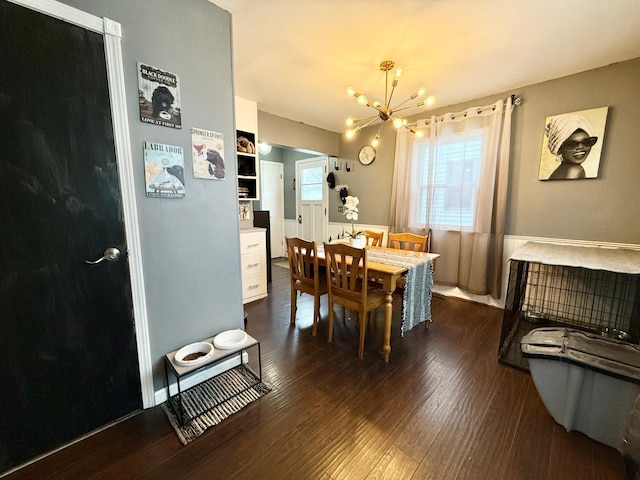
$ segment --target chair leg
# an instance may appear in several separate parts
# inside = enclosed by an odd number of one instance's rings
[[[359,359],[363,359],[366,330],[367,318],[367,314],[363,312],[363,313],[359,314],[360,318],[360,325],[359,346],[359,350],[358,355]]]
[[[295,325],[295,319],[297,308],[297,293],[296,291],[292,286],[291,291],[290,307],[291,313],[290,324],[291,326]]]
[[[330,302],[328,302],[329,311],[328,326],[328,343],[332,343],[333,331],[334,313],[333,308],[333,304]]]
[[[314,295],[314,316],[312,330],[312,336],[316,336],[317,332],[318,324],[320,317],[320,300],[319,295]]]

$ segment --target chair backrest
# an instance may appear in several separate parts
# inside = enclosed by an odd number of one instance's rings
[[[324,247],[327,269],[327,283],[330,302],[334,302],[353,310],[359,310],[361,306],[366,304],[367,288],[367,276],[366,249],[357,248],[344,244],[329,244],[325,243]]]
[[[319,279],[319,270],[316,243],[297,238],[286,238],[287,251],[289,263],[292,285],[297,284],[305,291],[313,291],[317,290]]]
[[[367,245],[382,247],[383,245],[383,238],[384,232],[380,232],[368,230],[363,230],[366,237]]]
[[[424,236],[410,233],[389,233],[388,238],[388,247],[391,248],[421,252],[427,252],[428,236]]]

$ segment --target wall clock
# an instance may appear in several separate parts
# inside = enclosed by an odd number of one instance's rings
[[[375,148],[370,145],[365,145],[360,149],[358,156],[360,162],[364,165],[368,165],[372,163],[375,159],[377,154]]]

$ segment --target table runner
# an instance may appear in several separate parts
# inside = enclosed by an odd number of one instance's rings
[[[433,284],[433,262],[428,258],[414,255],[410,253],[395,252],[367,249],[367,261],[408,268],[405,278],[405,285],[403,299],[403,309],[401,329],[401,336],[418,324],[424,321],[431,321],[431,300]]]

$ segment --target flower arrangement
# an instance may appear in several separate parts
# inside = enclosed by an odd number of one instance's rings
[[[346,235],[355,238],[361,235],[363,231],[355,231],[355,226],[353,222],[358,220],[358,214],[359,210],[357,206],[359,202],[358,198],[354,196],[346,196],[343,208],[343,213],[348,220],[351,220],[352,226],[351,232],[347,232]]]

